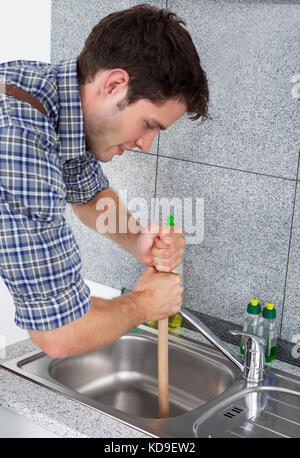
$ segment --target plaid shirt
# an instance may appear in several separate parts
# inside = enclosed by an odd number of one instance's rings
[[[86,148],[83,121],[77,77],[77,63],[74,59],[53,65],[32,61],[17,61],[0,64],[0,83],[15,85],[30,93],[44,105],[48,115],[48,119],[26,102],[0,94],[0,274],[13,297],[15,305],[15,323],[21,328],[35,330],[47,330],[65,325],[84,315],[91,307],[90,290],[81,277],[81,260],[78,246],[63,214],[67,203],[81,204],[90,201],[96,194],[110,185],[103,172],[100,163]]]

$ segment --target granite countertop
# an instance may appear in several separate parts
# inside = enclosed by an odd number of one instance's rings
[[[62,395],[0,367],[0,405],[61,437],[76,438],[97,438],[101,437],[108,438],[147,438],[151,436],[91,408],[83,405]],[[0,349],[0,364],[39,349],[29,338],[22,341]],[[92,295],[109,298],[118,296],[122,292],[86,280],[91,290]],[[269,364],[273,367],[300,377],[300,367],[276,360]],[[178,328],[176,333],[199,342],[210,344],[200,333],[184,328]],[[238,348],[233,345],[227,345],[238,353]]]

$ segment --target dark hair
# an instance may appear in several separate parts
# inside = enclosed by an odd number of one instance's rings
[[[83,49],[77,59],[78,75],[78,82],[82,85],[93,80],[99,70],[104,69],[122,68],[128,72],[130,78],[127,99],[128,105],[142,99],[147,99],[154,103],[160,104],[168,99],[176,98],[186,103],[187,111],[193,121],[202,117],[202,122],[211,117],[208,112],[209,92],[206,74],[201,67],[199,57],[190,35],[182,25],[186,26],[185,22],[174,13],[167,9],[162,9],[146,4],[140,4],[131,8],[110,14],[102,19],[92,30],[86,41]]]

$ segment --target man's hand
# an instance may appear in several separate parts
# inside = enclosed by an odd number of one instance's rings
[[[140,310],[143,310],[144,317],[144,321],[154,320],[160,320],[177,313],[180,309],[182,301],[182,296],[184,289],[181,283],[180,275],[175,273],[160,273],[153,267],[147,267],[147,268],[139,279],[132,294],[137,303]]]
[[[154,222],[150,222],[146,231],[140,234],[137,240],[137,247],[140,259],[146,266],[154,266],[158,271],[165,272],[170,272],[182,262],[182,258],[184,251],[184,247],[186,242],[182,234],[182,228],[175,226],[168,226]]]

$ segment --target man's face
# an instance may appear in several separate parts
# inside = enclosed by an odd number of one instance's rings
[[[84,119],[86,142],[88,148],[96,158],[103,162],[111,161],[114,156],[123,155],[123,149],[130,150],[137,146],[143,152],[148,152],[158,130],[163,130],[167,128],[184,114],[186,110],[186,105],[178,100],[170,99],[159,106],[145,99],[142,99],[130,105],[126,105],[126,97],[123,92],[118,98],[114,97],[107,98],[100,103],[91,103],[88,108],[84,111]]]

